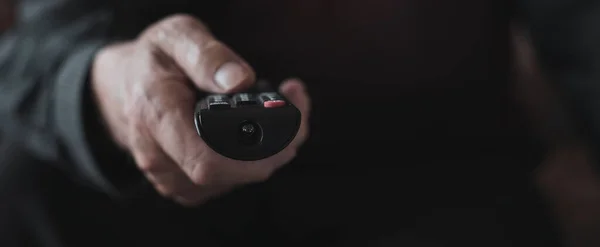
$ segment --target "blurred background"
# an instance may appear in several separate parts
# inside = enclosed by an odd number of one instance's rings
[[[569,131],[556,129],[556,126],[547,126],[552,119],[564,117],[565,113],[560,111],[561,106],[559,92],[554,91],[536,65],[535,55],[528,41],[526,32],[520,30],[518,25],[513,26],[513,35],[515,58],[515,74],[514,81],[516,86],[515,99],[520,101],[529,114],[534,129],[538,129],[548,142],[549,146],[556,147],[548,153],[544,163],[540,165],[537,171],[537,185],[544,194],[547,201],[552,207],[566,237],[575,246],[600,246],[600,192],[600,180],[592,168],[590,158],[584,146],[578,144],[576,139],[563,144],[564,136],[560,137],[561,133],[569,133]],[[0,0],[0,35],[12,25],[15,16],[13,0]]]
[[[0,0],[0,32],[4,31],[5,30],[11,25],[13,20],[14,14],[13,10],[14,8],[13,3],[12,5],[13,0]]]
[[[600,179],[598,171],[594,169],[593,164],[598,162],[596,157],[591,157],[585,146],[569,135],[572,130],[564,129],[552,124],[558,119],[569,119],[568,114],[564,111],[559,92],[555,90],[541,71],[536,60],[534,51],[525,31],[516,23],[512,28],[514,60],[514,81],[516,90],[515,94],[517,99],[525,109],[530,118],[533,129],[538,130],[540,135],[544,138],[551,150],[547,155],[536,171],[536,184],[545,197],[546,201],[550,204],[567,240],[573,246],[600,246]],[[569,126],[560,126],[564,128]]]

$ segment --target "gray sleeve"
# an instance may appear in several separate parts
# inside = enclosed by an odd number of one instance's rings
[[[110,1],[94,0],[23,0],[19,7],[19,18],[16,26],[0,37],[0,128],[3,138],[22,146],[38,159],[54,164],[75,180],[101,191],[113,195],[118,195],[123,187],[131,183],[139,182],[141,178],[134,166],[126,163],[128,155],[117,148],[107,136],[90,96],[88,81],[88,72],[96,52],[107,43],[115,40],[110,34],[115,8]]]

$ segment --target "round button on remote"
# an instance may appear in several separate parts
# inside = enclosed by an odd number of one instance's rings
[[[238,138],[241,144],[249,146],[259,144],[262,139],[263,136],[261,128],[255,123],[249,121],[245,121],[239,126],[241,126],[239,131]]]

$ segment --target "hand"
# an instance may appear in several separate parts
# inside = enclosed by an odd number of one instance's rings
[[[184,205],[198,205],[213,197],[238,186],[268,179],[274,171],[294,158],[297,149],[308,135],[307,120],[309,113],[309,99],[301,82],[297,80],[289,80],[283,83],[280,90],[302,112],[303,120],[300,131],[294,141],[280,153],[264,160],[248,162],[236,161],[217,154],[197,135],[193,121],[193,113],[197,90],[213,93],[230,93],[250,86],[255,80],[255,75],[251,67],[228,47],[213,37],[202,23],[190,16],[176,15],[165,19],[148,28],[135,40],[106,47],[97,54],[92,68],[92,87],[98,106],[115,142],[131,152],[137,164],[159,193]]]

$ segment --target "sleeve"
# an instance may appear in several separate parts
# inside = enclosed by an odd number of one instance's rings
[[[589,145],[596,155],[600,155],[600,1],[590,0],[521,0],[518,4],[518,13],[522,20],[528,28],[542,68],[549,81],[554,83],[573,119],[577,138]]]
[[[142,182],[142,177],[132,164],[127,154],[118,148],[109,138],[91,98],[91,94],[88,83],[88,71],[96,52],[107,43],[117,41],[118,36],[111,32],[116,10],[115,5],[107,0],[21,0],[18,10],[18,19],[15,27],[0,37],[0,132],[4,139],[26,148],[35,158],[50,164],[55,164],[73,179],[93,188],[112,195],[119,195],[130,185]],[[120,37],[135,35],[131,33]]]

